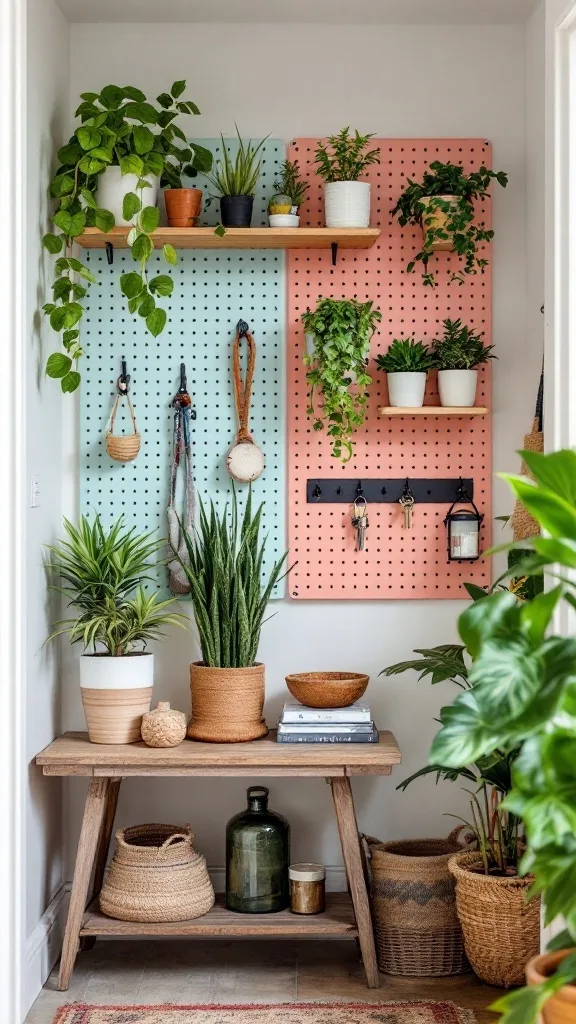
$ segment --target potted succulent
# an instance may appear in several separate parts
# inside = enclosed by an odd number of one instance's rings
[[[435,286],[434,274],[428,271],[429,261],[434,252],[441,250],[455,251],[464,261],[463,267],[452,275],[452,280],[463,282],[465,274],[473,274],[483,270],[488,261],[478,253],[479,246],[492,240],[494,232],[475,220],[474,201],[489,198],[491,181],[496,180],[502,187],[506,187],[508,179],[505,172],[495,172],[483,166],[468,175],[461,166],[435,160],[424,174],[420,183],[409,179],[391,214],[397,216],[401,226],[412,225],[421,227],[423,235],[422,248],[407,265],[407,271],[412,272],[421,261],[424,285]]]
[[[372,382],[366,370],[371,338],[382,315],[370,301],[363,303],[355,299],[334,299],[320,297],[314,311],[307,310],[302,316],[307,342],[311,342],[312,350],[304,355],[305,366],[309,367],[307,378],[310,387],[308,415],[315,417],[313,426],[316,431],[323,430],[325,423],[332,442],[332,455],[346,463],[352,457],[354,448],[352,439],[354,431],[363,424],[368,400],[366,389]],[[314,403],[316,390],[321,393],[322,409],[316,413]]]
[[[68,636],[71,644],[81,643],[85,651],[80,658],[80,688],[91,741],[97,743],[128,743],[140,740],[141,717],[150,710],[154,675],[154,655],[146,650],[147,642],[161,638],[169,625],[183,625],[185,618],[173,610],[174,601],[159,601],[157,592],[145,593],[144,584],[151,580],[152,559],[164,543],[153,539],[151,534],[138,535],[135,528],[126,529],[122,516],[107,530],[97,514],[92,524],[82,515],[78,527],[64,519],[65,538],[49,548],[48,570],[50,588],[64,596],[75,611],[74,617],[58,622],[49,640],[64,634]]]
[[[205,175],[211,171],[214,157],[209,150],[194,143],[185,149],[174,146],[172,152],[167,154],[160,182],[163,189],[168,227],[195,227],[201,211],[202,199],[202,189],[185,187],[182,180],[183,176],[195,178],[201,170]]]
[[[510,571],[511,575],[550,572],[551,587],[528,602],[520,602],[508,591],[498,591],[472,604],[459,619],[459,632],[474,660],[469,676],[471,687],[440,713],[442,727],[431,746],[430,761],[456,770],[469,761],[492,756],[493,750],[521,748],[512,768],[512,788],[506,800],[507,810],[523,819],[527,846],[519,871],[534,874],[531,895],[542,894],[546,925],[562,916],[567,927],[551,943],[554,952],[536,956],[527,967],[528,988],[517,990],[498,1000],[491,1009],[502,1012],[501,1024],[560,1024],[574,1020],[576,969],[576,808],[576,727],[574,713],[574,666],[576,662],[576,638],[554,631],[554,621],[568,622],[576,601],[573,573],[576,542],[576,452],[566,450],[548,454],[521,452],[532,478],[506,476],[514,493],[547,534],[519,542],[530,554]]]
[[[262,570],[266,541],[260,537],[263,504],[253,513],[251,489],[248,494],[242,520],[238,510],[236,492],[233,487],[232,509],[227,504],[220,516],[212,504],[208,515],[201,502],[198,528],[193,536],[183,526],[182,531],[188,558],[179,560],[188,580],[203,660],[190,665],[190,681],[192,716],[188,728],[188,736],[193,739],[217,742],[236,742],[254,740],[266,734],[267,727],[262,717],[265,692],[264,666],[256,661],[262,624],[273,588],[281,578],[286,553],[276,562],[264,580]]]
[[[261,161],[257,157],[267,139],[263,139],[255,146],[250,139],[246,144],[241,138],[236,125],[238,144],[237,155],[233,158],[222,135],[223,158],[216,160],[216,166],[212,173],[208,175],[208,179],[220,196],[221,221],[222,227],[250,227],[251,223],[256,186],[261,172]]]
[[[445,319],[443,322],[444,332],[442,336],[432,341],[430,348],[433,364],[438,370],[438,385],[441,405],[445,407],[474,407],[477,386],[478,366],[495,357],[492,353],[493,345],[484,345],[481,335],[475,334],[471,328],[463,324],[460,319],[455,320]]]
[[[353,136],[349,134],[350,129],[346,126],[336,136],[329,136],[326,143],[320,142],[316,148],[315,159],[317,172],[325,182],[324,189],[325,223],[327,227],[338,228],[367,228],[370,223],[370,183],[358,180],[368,166],[380,162],[380,148],[366,151],[373,134],[360,135],[356,129]]]
[[[274,188],[278,191],[270,200],[268,205],[269,223],[271,227],[299,227],[299,209],[303,202],[310,185],[301,178],[298,161],[285,160],[281,168],[281,177],[279,181],[274,182]]]
[[[386,372],[390,405],[394,407],[418,408],[423,406],[428,370],[434,365],[430,353],[424,343],[410,338],[399,338],[392,341],[386,353],[377,355],[376,360],[378,367]]]
[[[169,93],[161,93],[155,105],[147,101],[145,94],[135,87],[108,85],[99,92],[83,92],[76,114],[80,121],[68,143],[58,150],[58,167],[50,185],[50,197],[56,202],[52,218],[55,230],[44,235],[43,244],[50,253],[56,255],[52,300],[42,306],[53,329],[62,335],[62,350],[52,353],[47,359],[46,374],[60,380],[62,392],[72,392],[78,388],[81,378],[76,366],[82,354],[80,324],[84,311],[81,301],[95,276],[83,262],[72,255],[72,242],[89,226],[108,233],[116,224],[134,227],[129,237],[133,257],[140,266],[140,273],[121,275],[121,286],[131,312],[142,316],[150,333],[157,337],[167,322],[166,311],[156,300],[171,295],[174,280],[168,275],[159,275],[148,281],[145,267],[154,249],[151,235],[159,221],[156,199],[159,179],[175,163],[186,162],[199,167],[204,158],[196,149],[194,155],[186,145],[186,136],[173,120],[180,114],[199,114],[198,108],[193,102],[180,99],[186,87],[185,81],[176,81]],[[168,264],[175,264],[178,258],[173,247],[167,244],[162,252]],[[183,140],[184,147],[178,146],[176,140]]]

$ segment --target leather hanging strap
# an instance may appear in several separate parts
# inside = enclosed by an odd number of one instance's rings
[[[248,328],[248,324],[240,320],[237,325],[233,346],[232,361],[234,392],[239,427],[236,437],[236,443],[249,442],[254,443],[248,428],[252,387],[255,368],[256,350],[254,339]],[[246,339],[248,351],[248,360],[245,380],[243,379],[240,361],[240,343],[242,338]]]

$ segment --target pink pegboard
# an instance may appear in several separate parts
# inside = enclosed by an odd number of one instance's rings
[[[419,229],[402,228],[389,216],[407,177],[419,177],[434,159],[462,164],[468,171],[491,164],[491,144],[479,139],[405,140],[373,140],[381,149],[381,163],[368,169],[372,188],[372,224],[381,227],[381,237],[371,250],[340,250],[337,266],[332,268],[327,252],[311,250],[288,251],[288,444],[290,560],[297,563],[290,575],[289,594],[296,599],[452,599],[466,597],[462,585],[466,580],[485,587],[492,580],[489,560],[461,564],[447,562],[444,505],[417,504],[410,532],[403,529],[400,506],[385,504],[370,504],[365,551],[356,552],[348,505],[306,503],[306,481],[310,478],[474,477],[474,500],[485,517],[480,538],[483,551],[491,544],[491,418],[485,417],[431,417],[380,418],[377,407],[389,404],[384,374],[371,364],[370,408],[364,427],[356,433],[355,457],[345,466],[331,456],[331,443],[325,432],[315,433],[307,416],[307,385],[303,363],[304,338],[300,317],[307,307],[313,308],[319,296],[371,298],[382,313],[380,329],[373,339],[371,356],[386,350],[393,337],[414,333],[427,341],[436,336],[445,317],[458,318],[484,332],[486,343],[491,343],[491,264],[482,275],[469,276],[463,285],[448,282],[458,259],[451,253],[438,253],[432,260],[438,283],[435,290],[424,286],[418,270],[408,275],[404,268],[421,241]],[[316,139],[297,139],[289,147],[289,159],[296,159],[312,184],[302,215],[302,224],[323,225],[322,185],[312,169]],[[481,369],[476,404],[490,407],[490,367]],[[479,207],[479,219],[490,225],[490,202]],[[435,404],[435,381],[430,381],[426,404]]]

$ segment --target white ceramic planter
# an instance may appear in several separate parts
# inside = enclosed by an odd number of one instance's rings
[[[476,368],[467,370],[438,370],[438,384],[441,406],[446,407],[474,407],[477,385],[478,372]]]
[[[357,181],[340,181],[324,184],[325,223],[327,227],[336,228],[367,228],[370,224],[370,183]]]
[[[125,195],[131,192],[136,192],[141,199],[143,206],[156,206],[157,201],[159,180],[158,176],[150,175],[144,176],[145,180],[149,182],[150,187],[138,190],[137,185],[140,179],[134,174],[128,174],[122,175],[119,167],[112,166],[107,168],[99,178],[96,200],[99,207],[108,210],[114,214],[116,226],[129,226],[132,222],[125,220],[122,215],[122,208]]]
[[[387,372],[387,379],[390,405],[394,407],[419,408],[423,406],[427,376],[426,372],[407,371],[409,372]]]
[[[91,742],[117,744],[130,743],[139,740],[142,716],[150,710],[154,675],[154,658],[152,654],[143,653],[118,657],[102,655],[83,655],[80,659],[80,677],[81,693]]]
[[[277,228],[295,228],[299,227],[300,217],[296,214],[269,214],[269,226]]]

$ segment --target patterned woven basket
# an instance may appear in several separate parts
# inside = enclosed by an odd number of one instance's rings
[[[370,857],[371,885],[371,899],[379,966],[382,972],[394,975],[436,977],[460,974],[469,970],[463,944],[462,931],[456,914],[455,885],[448,869],[448,861],[455,852],[463,849],[457,839],[463,827],[459,826],[445,839],[416,839],[383,843],[370,837],[365,837]]]
[[[115,832],[117,844],[108,875],[100,895],[100,908],[103,913],[115,919],[138,922],[168,922],[194,919],[207,913],[215,902],[214,891],[208,875],[204,857],[194,850],[190,825],[181,826],[157,824],[144,824]]]
[[[526,964],[540,950],[540,897],[526,901],[527,891],[533,880],[530,876],[521,878],[516,876],[502,877],[487,875],[472,869],[482,865],[478,852],[461,853],[450,858],[448,867],[456,882],[456,899],[458,916],[462,927],[466,952],[475,973],[488,984],[506,987],[523,983]]]

